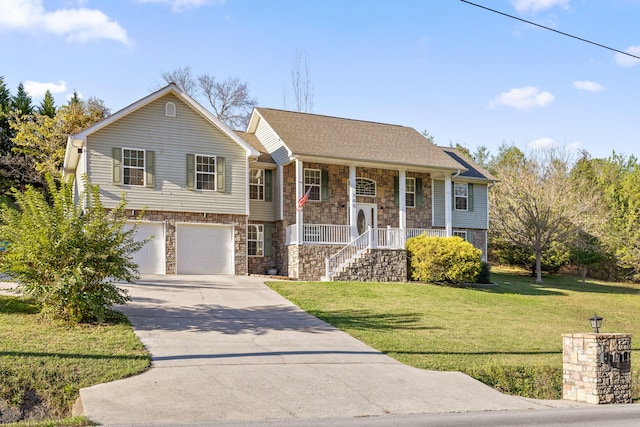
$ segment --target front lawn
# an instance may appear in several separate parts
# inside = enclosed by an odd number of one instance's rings
[[[114,324],[68,326],[61,324],[54,325],[42,321],[39,315],[39,308],[33,301],[14,296],[0,295],[0,399],[35,415],[44,414],[50,417],[64,417],[69,415],[71,407],[79,395],[79,389],[85,387],[130,376],[146,370],[150,364],[150,358],[124,317]]]
[[[588,318],[595,313],[605,318],[601,332],[623,332],[640,337],[640,288],[631,284],[588,281],[584,287],[576,277],[564,275],[545,276],[545,283],[537,286],[534,279],[517,270],[495,269],[492,278],[497,287],[459,288],[416,283],[405,284],[340,282],[271,282],[269,286],[305,310],[405,364],[424,369],[462,371],[505,392],[540,398],[561,398],[562,354],[562,333],[591,332]],[[633,351],[634,383],[638,383],[640,367],[639,352]],[[640,398],[640,387],[635,386],[634,398]]]

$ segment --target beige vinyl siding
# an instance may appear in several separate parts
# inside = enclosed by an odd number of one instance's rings
[[[248,219],[251,221],[261,221],[274,222],[274,202],[268,202],[256,200],[250,200],[250,215]]]
[[[488,188],[486,184],[478,183],[473,183],[473,211],[458,211],[453,208],[452,215],[453,228],[486,229],[488,216],[487,195]],[[445,193],[444,190],[444,181],[433,180],[433,205],[434,227],[445,227],[444,202]]]
[[[169,94],[133,112],[87,137],[91,181],[100,185],[105,206],[114,207],[124,190],[129,209],[167,210],[165,211],[246,214],[248,184],[247,179],[247,162],[245,150],[174,95]],[[150,150],[155,152],[155,188],[112,184],[112,150],[116,147]],[[193,190],[186,190],[186,154],[214,155],[225,158],[225,192]],[[168,101],[176,104],[176,117],[165,117],[165,105]]]
[[[257,126],[255,134],[258,139],[277,164],[283,164],[289,162],[289,153],[282,142],[274,131],[264,119],[260,119]]]

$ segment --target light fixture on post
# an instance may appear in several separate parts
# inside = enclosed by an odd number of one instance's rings
[[[599,333],[599,330],[602,324],[602,322],[603,318],[594,313],[594,316],[593,316],[589,318],[591,325],[591,326],[594,330],[595,333]]]

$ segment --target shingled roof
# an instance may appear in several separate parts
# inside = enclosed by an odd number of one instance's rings
[[[235,133],[259,152],[260,154],[256,161],[263,163],[270,163],[275,164],[275,162],[271,156],[267,151],[263,145],[254,134],[240,131],[235,131]]]
[[[463,169],[460,164],[414,129],[410,127],[296,112],[265,108],[256,108],[256,112],[265,119],[272,129],[276,132],[293,156],[311,157],[381,163],[414,167],[453,170]]]
[[[460,174],[461,177],[476,179],[480,179],[494,181],[498,181],[492,174],[464,155],[456,149],[451,147],[439,147],[449,156],[457,162],[464,166],[468,170]]]

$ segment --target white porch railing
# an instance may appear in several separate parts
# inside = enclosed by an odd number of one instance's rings
[[[286,244],[334,244],[345,245],[351,243],[351,231],[350,226],[346,225],[318,224],[304,224],[303,227],[304,238],[300,243],[297,235],[297,226],[294,224],[287,227],[286,232]],[[409,228],[404,230],[397,228],[388,228],[382,228],[374,229],[372,245],[384,248],[403,248],[407,239],[426,233],[429,237],[446,237],[446,230],[442,229],[431,229]]]
[[[407,239],[415,237],[425,233],[430,237],[446,237],[446,229],[429,229],[407,228],[406,231],[406,237]]]
[[[371,238],[374,234],[373,230],[370,228],[352,242],[330,257],[325,258],[325,266],[326,280],[330,280],[337,272],[343,266],[352,259],[356,257],[359,253],[372,246],[372,240]]]
[[[286,234],[286,244],[296,244],[300,243],[311,244],[348,244],[351,240],[351,228],[347,225],[317,224],[303,224],[303,239],[301,243],[298,239],[296,223],[287,227]]]

